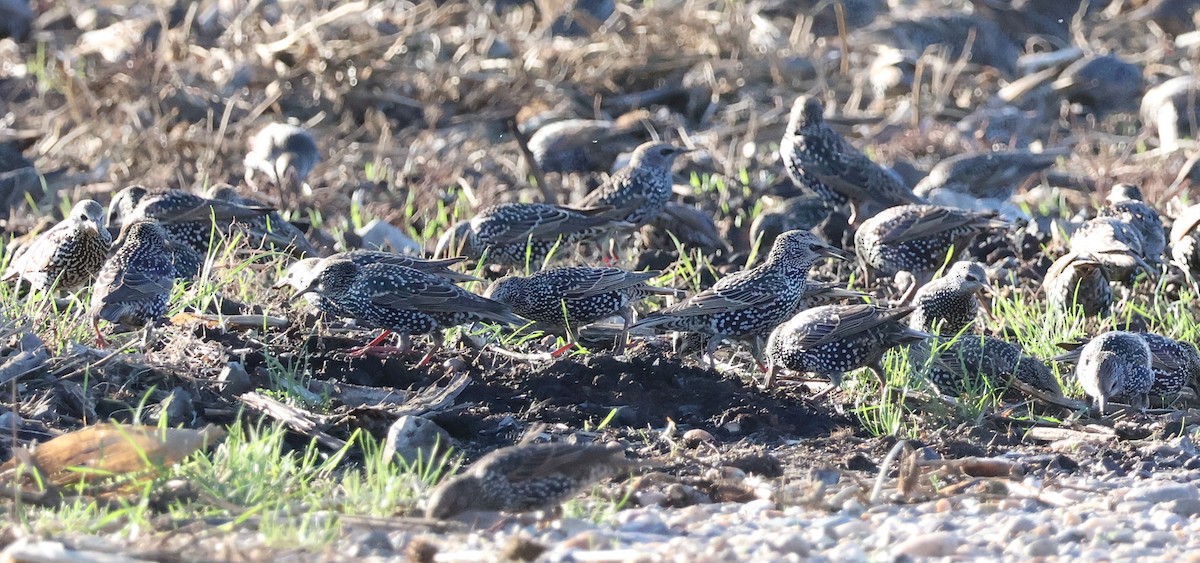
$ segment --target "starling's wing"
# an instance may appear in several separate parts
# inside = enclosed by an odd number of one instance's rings
[[[459,287],[444,278],[409,268],[384,264],[374,264],[362,268],[353,290],[368,295],[371,302],[380,306],[396,309],[410,309],[429,313],[472,312],[486,312],[503,313],[509,311],[508,307],[500,303],[478,296]]]
[[[220,223],[250,219],[274,211],[271,207],[248,206],[226,201],[214,200],[179,191],[172,191],[157,197],[146,198],[134,214],[154,219],[161,223],[178,223],[215,220]]]
[[[570,209],[551,205],[524,206],[511,213],[496,214],[475,225],[475,230],[484,238],[499,244],[521,243],[530,239],[543,240],[574,233],[612,223],[612,220],[604,216],[592,216],[584,215]]]
[[[924,238],[968,226],[979,226],[998,227],[1005,224],[987,214],[967,212],[950,208],[937,206],[923,206],[920,212],[906,215],[904,220],[894,222],[888,230],[881,235],[881,239],[895,243]]]
[[[742,310],[767,304],[776,300],[786,287],[786,281],[770,275],[762,276],[752,279],[746,274],[755,270],[748,270],[726,277],[709,289],[695,295],[675,305],[662,310],[661,314],[677,317],[685,317],[711,314],[717,312]]]
[[[827,168],[832,174],[819,170],[815,171],[817,178],[839,192],[849,194],[860,194],[860,199],[868,199],[887,204],[922,203],[923,201],[891,174],[856,149],[847,145],[838,158],[840,165],[835,168]]]
[[[858,304],[839,307],[838,312],[826,321],[807,325],[802,330],[793,332],[791,336],[796,339],[794,344],[800,349],[812,349],[839,340],[853,336],[911,312],[911,307],[886,310],[867,304]]]
[[[129,268],[118,271],[107,269],[102,270],[96,282],[97,287],[105,287],[109,289],[105,297],[105,302],[112,303],[143,301],[171,291],[174,279],[173,269],[168,260],[159,265],[136,269]]]
[[[564,296],[569,299],[580,299],[641,285],[660,274],[654,271],[638,273],[629,272],[616,268],[589,268],[581,270],[582,276],[576,279],[573,287],[565,292]]]
[[[1194,351],[1189,352],[1185,347],[1191,345],[1165,337],[1147,334],[1142,336],[1151,349],[1152,368],[1158,371],[1173,372],[1189,369],[1193,362],[1189,361],[1188,356],[1194,355]]]
[[[70,233],[70,225],[59,223],[43,233],[37,235],[26,244],[20,246],[15,250],[2,279],[7,280],[15,279],[22,274],[40,270],[53,255],[56,248]]]
[[[591,473],[598,466],[612,465],[619,460],[623,460],[624,450],[616,444],[603,445],[550,443],[552,444],[530,444],[513,448],[510,455],[520,457],[505,464],[506,474],[510,481],[517,482],[541,478],[557,474]]]

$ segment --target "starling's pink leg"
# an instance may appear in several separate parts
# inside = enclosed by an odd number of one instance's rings
[[[95,332],[96,338],[97,347],[101,349],[107,348],[108,344],[104,338],[100,330],[98,322],[98,317],[93,316],[92,321],[92,326]]]
[[[442,349],[444,345],[444,342],[442,336],[438,330],[433,334],[434,344],[431,348],[416,365],[415,368],[420,368],[425,366],[433,359],[434,355]]]
[[[572,341],[550,353],[551,357],[556,358],[560,357],[571,349],[577,345]]]
[[[364,346],[356,349],[349,354],[350,357],[355,358],[360,358],[365,356],[373,349],[378,347],[387,337],[391,335],[391,331],[386,329],[381,334]]]

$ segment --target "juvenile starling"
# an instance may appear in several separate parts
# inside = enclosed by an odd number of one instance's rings
[[[269,213],[272,209],[263,207],[251,207],[224,201],[213,200],[180,190],[151,191],[140,185],[132,185],[114,195],[108,210],[108,225],[110,229],[119,228],[132,221],[143,219],[153,220],[164,228],[169,242],[177,276],[182,279],[190,279],[199,275],[207,258],[212,243],[224,236],[234,221],[251,219]]]
[[[977,235],[1007,228],[1009,224],[995,218],[995,212],[975,212],[941,206],[921,205],[904,205],[887,209],[864,222],[855,234],[855,250],[863,265],[886,275],[893,275],[900,271],[906,271],[918,276],[930,274],[946,263],[948,257],[953,262]]]
[[[625,458],[625,448],[617,443],[603,444],[536,443],[510,446],[492,452],[477,461],[464,471],[440,484],[433,492],[426,505],[426,518],[447,519],[468,511],[489,511],[522,512],[553,508],[601,480],[635,468],[639,464]]]
[[[1140,116],[1143,123],[1157,130],[1161,148],[1168,151],[1178,149],[1180,139],[1196,136],[1192,125],[1200,122],[1200,83],[1193,75],[1189,74],[1168,80],[1148,90],[1142,98],[1140,108]]]
[[[99,346],[104,347],[106,343],[99,329],[99,320],[103,319],[116,324],[137,327],[151,323],[165,315],[173,285],[175,273],[166,232],[160,225],[148,220],[137,220],[125,226],[118,240],[118,247],[114,255],[105,262],[96,277],[91,299],[92,324]]]
[[[22,280],[28,283],[35,289],[48,292],[57,289],[73,291],[91,282],[106,260],[112,240],[111,234],[104,226],[104,208],[94,200],[82,200],[75,204],[65,219],[39,235],[31,242],[17,251],[4,274],[4,281]]]
[[[643,112],[633,112],[614,121],[604,121],[584,119],[571,119],[549,123],[539,128],[529,137],[528,146],[541,172],[569,173],[574,172],[609,172],[621,149],[628,146],[628,142],[647,130],[641,119],[648,116]]]
[[[1122,331],[1111,331],[1094,338],[1081,348],[1076,369],[1076,377],[1086,393],[1094,399],[1101,413],[1105,413],[1108,400],[1115,398],[1127,398],[1133,406],[1142,409],[1148,407],[1148,394],[1155,380],[1150,349],[1144,340],[1136,334]]]
[[[295,193],[306,187],[305,180],[320,159],[319,149],[312,135],[305,128],[283,123],[272,123],[262,129],[249,140],[249,149],[243,161],[245,169],[245,182],[257,191],[268,186],[273,186],[285,193]]]
[[[329,302],[335,308],[321,312],[333,315],[345,315],[368,325],[383,328],[385,332],[358,353],[366,353],[391,332],[402,334],[402,351],[409,350],[408,335],[432,333],[434,345],[417,366],[424,366],[443,346],[442,329],[478,321],[489,321],[518,326],[528,324],[525,320],[513,314],[508,306],[464,290],[445,278],[407,267],[384,263],[375,263],[360,267],[350,259],[322,260],[309,285],[298,292],[292,299],[309,292],[317,292],[322,298],[321,303]]]
[[[659,329],[699,333],[711,336],[705,350],[712,364],[712,353],[724,338],[743,338],[764,335],[785,320],[796,308],[806,292],[808,270],[822,257],[849,259],[846,253],[821,241],[807,231],[788,231],[777,238],[764,262],[751,268],[726,276],[711,287],[677,304],[653,313],[631,327],[655,327]]]
[[[257,247],[270,246],[294,254],[298,257],[320,257],[320,252],[308,241],[303,232],[274,211],[235,222],[235,226],[241,229],[252,245]],[[251,208],[266,208],[264,203],[253,199],[240,196],[234,187],[228,184],[216,184],[210,188],[207,195],[210,199],[227,202]]]
[[[487,297],[510,306],[517,314],[558,331],[569,330],[615,315],[620,315],[624,322],[623,337],[634,318],[631,304],[654,295],[678,295],[683,293],[675,289],[650,286],[646,282],[658,276],[659,272],[647,272],[635,273],[615,268],[580,267],[551,268],[526,277],[508,276],[495,281],[487,293]],[[624,346],[624,337],[618,343],[618,351]]]
[[[629,223],[613,219],[613,207],[574,208],[538,203],[507,203],[484,209],[469,221],[460,221],[439,239],[435,254],[442,257],[448,252],[464,255],[472,260],[480,260],[486,255],[486,262],[510,266],[539,268],[556,246],[565,251],[581,239],[632,227]]]
[[[1145,342],[1151,352],[1151,367],[1154,373],[1154,381],[1148,393],[1157,396],[1172,397],[1184,387],[1195,383],[1200,375],[1200,355],[1192,343],[1180,341],[1156,334],[1139,332],[1135,334]],[[1078,363],[1087,341],[1060,345],[1061,347],[1070,348],[1068,352],[1056,356],[1054,360],[1061,363],[1074,364]]]
[[[885,353],[894,347],[920,341],[932,335],[906,327],[902,319],[913,311],[912,307],[886,309],[867,304],[822,306],[802,311],[786,322],[778,326],[770,335],[766,349],[767,371],[766,384],[770,388],[780,367],[797,372],[813,373],[829,377],[835,385],[840,385],[842,376],[846,372],[865,367],[869,368],[878,378],[882,386],[887,386],[881,361]]]
[[[971,389],[980,389],[985,380],[993,386],[1003,386],[1013,377],[1036,388],[1061,396],[1061,389],[1051,370],[1043,361],[1026,353],[1020,346],[989,336],[964,334],[948,342],[939,343],[936,347],[940,352],[931,360],[929,356],[932,342],[915,343],[910,349],[909,361],[917,371],[928,369],[927,376],[940,393],[947,395],[960,395]]]
[[[764,209],[752,222],[749,232],[750,245],[759,244],[761,248],[768,248],[781,233],[792,230],[801,230],[810,231],[826,219],[835,211],[828,201],[817,195],[801,195],[778,202]]]
[[[1116,218],[1128,224],[1137,231],[1141,242],[1141,255],[1150,265],[1161,263],[1166,247],[1166,234],[1159,214],[1150,206],[1144,202],[1140,189],[1130,184],[1116,184],[1107,198],[1108,204],[1100,210],[1100,216]]]
[[[1200,272],[1200,219],[1200,203],[1185,208],[1173,222],[1169,238],[1172,259],[1190,278],[1195,279]]]
[[[1137,109],[1137,102],[1142,96],[1145,85],[1140,67],[1125,61],[1112,54],[1085,56],[1065,68],[1051,86],[1055,92],[1072,104],[1079,104],[1086,112],[1101,116],[1116,111],[1131,111]]]
[[[653,221],[664,209],[671,197],[673,184],[671,168],[677,156],[689,151],[666,143],[646,142],[635,149],[628,165],[610,177],[606,183],[585,197],[581,203],[586,207],[608,206],[614,209],[612,216],[628,223],[640,226]]]
[[[1051,306],[1070,311],[1078,307],[1085,316],[1106,316],[1110,311],[1113,300],[1112,289],[1099,261],[1089,254],[1070,252],[1054,261],[1044,278],[1042,288],[1048,302]]]
[[[1072,236],[1068,246],[1072,252],[1089,255],[1099,262],[1107,278],[1114,281],[1129,282],[1139,268],[1149,273],[1156,271],[1143,259],[1143,243],[1140,234],[1130,223],[1111,217],[1099,217],[1086,221]]]
[[[1060,154],[1054,153],[1035,153],[1028,151],[1019,150],[957,155],[943,160],[932,168],[927,176],[916,185],[913,192],[935,204],[976,210],[999,209],[1001,204],[1008,204],[1015,190],[1031,176],[1052,166]]]
[[[965,261],[953,264],[943,276],[924,285],[916,293],[914,301],[916,309],[909,317],[909,326],[915,329],[941,335],[955,335],[974,323],[980,304],[975,294],[990,288],[986,272],[983,265],[977,262]]]
[[[892,173],[872,161],[827,125],[824,120],[824,106],[817,97],[799,96],[794,102],[785,133],[780,143],[780,154],[788,173],[796,184],[816,191],[817,195],[832,200],[834,192],[849,200],[852,206],[851,223],[856,224],[885,208],[908,203],[923,202]],[[831,191],[824,192],[805,182],[812,177]]]

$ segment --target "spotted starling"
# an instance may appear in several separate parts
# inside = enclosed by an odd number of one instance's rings
[[[4,281],[22,280],[28,283],[35,289],[48,292],[54,289],[73,291],[91,282],[106,260],[112,240],[111,234],[104,226],[104,208],[94,200],[82,200],[75,204],[65,219],[34,238],[32,242],[18,250],[4,274]]]
[[[508,306],[464,290],[445,278],[407,267],[378,262],[360,267],[349,259],[322,260],[309,286],[297,292],[293,299],[309,292],[317,292],[323,299],[320,303],[329,302],[335,307],[323,313],[348,316],[366,325],[382,328],[385,332],[370,345],[359,352],[364,352],[392,331],[401,334],[405,352],[409,347],[407,335],[431,333],[435,344],[418,365],[426,364],[443,346],[442,329],[478,321],[488,321],[517,326],[528,324],[525,320],[513,314]]]
[[[999,204],[1008,202],[1016,189],[1032,175],[1041,172],[1054,164],[1060,153],[1036,153],[1020,150],[957,155],[940,161],[914,189],[915,194],[929,199],[934,204],[979,210],[998,209]]]
[[[645,272],[635,273],[615,268],[581,267],[550,268],[527,277],[508,276],[495,281],[486,293],[487,297],[510,306],[518,314],[556,331],[570,330],[618,314],[624,319],[625,332],[633,320],[632,304],[653,295],[665,295],[680,296],[681,291],[647,285],[648,281],[658,276],[659,272]],[[624,338],[619,341],[618,350],[624,345]]]
[[[769,206],[758,215],[751,224],[749,235],[751,245],[758,244],[760,248],[769,248],[781,233],[791,230],[812,230],[829,216],[834,210],[829,202],[817,195],[802,195],[784,200]]]
[[[366,250],[354,250],[332,254],[324,258],[304,258],[289,265],[284,274],[272,287],[277,290],[288,286],[295,291],[299,291],[309,286],[314,280],[320,264],[326,261],[343,259],[350,260],[360,267],[376,263],[386,263],[410,268],[441,277],[455,283],[481,280],[475,276],[450,270],[450,266],[466,261],[463,257],[444,259],[430,260],[382,251]],[[314,292],[304,293],[304,298],[318,310],[332,317],[346,317],[353,316],[348,314],[337,314],[337,307]]]
[[[287,221],[274,210],[268,213],[237,221],[234,225],[242,231],[252,245],[256,247],[270,246],[300,257],[319,257],[320,253],[308,240],[302,231]],[[267,207],[263,202],[240,196],[234,187],[228,184],[216,184],[209,189],[207,196],[213,200],[227,202],[251,208],[263,208]]]
[[[1106,316],[1110,311],[1113,300],[1112,289],[1099,261],[1089,254],[1070,252],[1054,261],[1044,278],[1042,288],[1048,302],[1051,306],[1070,311],[1078,307],[1085,316]]]
[[[1144,202],[1140,189],[1130,184],[1116,184],[1107,198],[1108,204],[1100,209],[1100,216],[1116,218],[1130,225],[1138,233],[1141,243],[1141,256],[1151,265],[1161,263],[1166,247],[1166,234],[1159,213]]]
[[[851,223],[855,224],[876,214],[880,209],[908,203],[921,203],[922,199],[916,196],[894,174],[875,163],[827,125],[824,120],[824,106],[817,97],[801,96],[795,100],[779,150],[788,173],[797,185],[815,191],[817,195],[832,201],[834,192],[849,200],[852,206]],[[817,180],[830,191],[824,192],[805,182],[810,177]]]
[[[1127,62],[1112,54],[1094,54],[1083,57],[1065,68],[1051,85],[1052,89],[1071,104],[1079,104],[1086,112],[1101,116],[1116,111],[1131,111],[1137,108],[1137,101],[1141,98],[1145,86],[1141,68],[1134,64]]]
[[[1141,236],[1131,224],[1113,217],[1098,217],[1087,221],[1072,235],[1069,245],[1070,251],[1091,256],[1099,262],[1109,280],[1124,282],[1130,281],[1139,268],[1151,274],[1155,271],[1143,258],[1143,244]]]
[[[985,381],[995,386],[1003,386],[1013,377],[1036,388],[1061,396],[1061,389],[1050,368],[1041,360],[1028,354],[1019,346],[990,336],[964,334],[949,341],[916,343],[910,348],[909,361],[918,371],[927,370],[926,376],[941,394],[957,396],[972,389],[980,389]],[[930,349],[938,350],[937,356],[929,359]]]
[[[635,149],[628,165],[609,178],[607,182],[584,198],[581,203],[586,207],[609,206],[614,209],[613,217],[634,225],[643,225],[652,221],[663,211],[671,196],[673,183],[671,169],[676,157],[688,150],[665,143],[649,142],[641,145]]]
[[[1194,280],[1200,273],[1200,222],[1200,203],[1185,208],[1173,222],[1169,238],[1172,261]]]
[[[96,277],[91,300],[92,324],[99,346],[107,346],[97,323],[102,319],[117,324],[138,327],[151,323],[165,315],[175,275],[167,234],[161,226],[150,220],[137,220],[125,225],[118,240],[116,253],[104,263]]]
[[[887,209],[863,223],[855,234],[855,246],[858,257],[864,266],[887,275],[893,275],[902,270],[919,276],[934,272],[946,262],[948,257],[953,261],[977,235],[992,231],[1006,229],[1008,224],[995,218],[995,212],[975,212],[941,206],[921,205],[905,205]]]
[[[529,137],[528,146],[541,172],[569,173],[574,172],[608,172],[619,154],[618,150],[630,139],[635,137],[638,132],[643,133],[647,130],[640,120],[646,115],[642,112],[636,112],[613,121],[604,121],[584,119],[571,119],[549,123],[539,128]]]
[[[829,377],[835,385],[840,385],[842,376],[846,372],[865,367],[869,368],[878,378],[882,386],[887,386],[881,361],[885,353],[892,348],[922,340],[932,335],[906,327],[902,319],[913,311],[912,307],[886,309],[868,304],[830,305],[804,310],[779,326],[770,334],[766,349],[768,371],[765,384],[771,386],[780,367],[797,372],[813,373]]]
[[[808,270],[822,257],[849,259],[846,253],[821,241],[807,231],[788,231],[777,238],[764,262],[751,268],[726,276],[711,287],[679,303],[649,315],[631,327],[655,327],[659,329],[699,333],[712,336],[706,347],[706,353],[713,364],[712,354],[723,338],[743,338],[766,334],[783,321],[795,310],[806,291]]]
[[[305,180],[320,159],[319,149],[313,137],[306,129],[292,125],[280,123],[272,123],[262,129],[249,140],[249,149],[243,161],[245,169],[245,182],[257,191],[272,186],[286,193],[296,193],[306,187]]]
[[[1111,331],[1094,338],[1081,348],[1076,369],[1076,377],[1086,393],[1095,400],[1100,412],[1104,415],[1109,399],[1124,398],[1129,400],[1130,404],[1141,409],[1148,407],[1148,395],[1155,381],[1150,350],[1144,339],[1133,333],[1122,331]]]
[[[522,512],[552,508],[578,494],[598,481],[635,468],[639,464],[625,458],[625,448],[617,443],[603,444],[536,443],[510,446],[492,452],[477,461],[464,471],[440,484],[432,493],[426,505],[426,517],[436,519],[447,519],[468,511],[489,511]]]
[[[956,334],[974,323],[980,304],[975,294],[990,288],[986,272],[983,265],[977,262],[964,261],[955,263],[943,276],[924,285],[917,291],[914,301],[916,309],[909,317],[909,326],[915,329],[935,334],[948,335]]]
[[[1200,354],[1190,342],[1175,340],[1155,333],[1134,333],[1145,342],[1151,354],[1151,367],[1154,373],[1153,383],[1148,393],[1157,396],[1172,397],[1184,387],[1195,383],[1200,375]],[[1078,364],[1087,341],[1059,345],[1070,350],[1054,358],[1055,361],[1068,364]]]
[[[182,279],[191,279],[199,275],[210,251],[211,244],[224,236],[234,221],[251,219],[269,213],[271,208],[251,207],[224,201],[217,201],[179,190],[151,191],[140,185],[132,185],[114,195],[108,210],[108,225],[110,229],[119,228],[128,222],[140,219],[148,219],[159,223],[165,230],[170,246],[177,276]]]
[[[457,223],[438,240],[436,256],[445,256],[447,252],[464,255],[472,260],[485,259],[489,263],[538,269],[555,247],[565,251],[579,240],[633,226],[610,216],[614,211],[613,207],[574,208],[538,203],[507,203],[483,209],[471,219]]]

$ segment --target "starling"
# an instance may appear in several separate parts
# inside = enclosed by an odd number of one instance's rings
[[[262,216],[273,210],[262,207],[250,207],[229,202],[214,200],[179,190],[151,191],[140,185],[132,185],[114,195],[108,210],[108,227],[112,229],[123,227],[126,223],[140,219],[148,219],[159,223],[165,230],[175,264],[176,275],[182,279],[191,279],[199,275],[211,249],[211,243],[225,234],[233,222]]]
[[[492,452],[477,461],[464,471],[442,483],[434,490],[426,505],[426,517],[434,519],[447,519],[468,511],[489,511],[522,512],[553,508],[601,480],[635,468],[639,464],[625,458],[625,448],[617,443],[603,444],[534,443],[509,446]]]
[[[1052,153],[1037,153],[1021,150],[958,155],[940,161],[914,189],[915,193],[935,204],[976,210],[999,209],[1001,205],[1008,204],[1015,190],[1032,175],[1043,171],[1053,165],[1060,154]]]
[[[935,344],[928,342],[914,344],[910,349],[909,362],[918,370],[927,369],[927,377],[940,393],[947,395],[961,395],[968,390],[981,388],[985,380],[993,386],[1003,386],[1013,377],[1036,388],[1061,396],[1061,389],[1050,368],[1041,360],[1028,354],[1019,346],[990,336],[965,334],[947,342]],[[931,348],[938,349],[938,354],[932,360],[928,357]]]
[[[295,193],[308,188],[304,181],[320,160],[320,153],[314,138],[306,129],[292,125],[280,123],[272,123],[262,129],[249,140],[249,149],[243,161],[245,169],[245,182],[257,191],[268,186],[273,186],[285,193]]]
[[[1081,348],[1076,369],[1076,377],[1086,393],[1095,400],[1101,414],[1105,413],[1108,401],[1113,398],[1124,398],[1129,400],[1131,405],[1144,410],[1148,405],[1148,394],[1154,383],[1155,375],[1152,369],[1151,351],[1145,341],[1136,334],[1123,331],[1111,331],[1094,338]]]
[[[995,212],[976,212],[941,206],[923,205],[906,205],[887,209],[863,223],[855,234],[855,246],[858,257],[864,266],[889,276],[903,270],[919,276],[934,272],[949,260],[953,261],[977,235],[1007,228],[1007,223],[997,219]]]
[[[271,287],[278,289],[289,287],[296,291],[302,290],[311,284],[321,262],[342,259],[350,260],[360,267],[376,263],[386,263],[411,268],[441,277],[455,283],[481,280],[475,276],[450,270],[450,266],[466,261],[463,257],[433,260],[421,259],[406,255],[374,250],[354,250],[332,254],[324,258],[305,258],[292,263],[287,268],[284,275]],[[348,317],[352,315],[340,314],[335,305],[329,302],[316,293],[310,292],[304,296],[316,309],[331,317]]]
[[[673,184],[671,168],[677,156],[689,151],[666,143],[648,142],[636,147],[627,166],[610,177],[606,183],[582,199],[582,205],[589,207],[608,206],[614,209],[612,216],[628,223],[639,226],[649,223],[662,213],[671,197]]]
[[[770,335],[766,349],[768,371],[765,384],[770,388],[779,367],[798,372],[813,373],[829,377],[835,385],[840,385],[843,373],[864,367],[869,368],[878,378],[882,386],[887,386],[881,361],[885,353],[894,347],[920,341],[932,335],[906,327],[902,319],[913,311],[912,307],[887,309],[868,304],[830,305],[804,310],[776,328]]]
[[[1167,151],[1179,149],[1179,139],[1193,137],[1196,133],[1192,128],[1194,123],[1200,123],[1200,106],[1197,102],[1200,98],[1200,81],[1190,74],[1168,80],[1148,90],[1141,99],[1140,116],[1143,123],[1157,130],[1161,148]]]
[[[954,335],[973,324],[980,305],[976,293],[990,288],[985,268],[980,262],[964,261],[953,264],[943,276],[926,284],[916,292],[914,302],[917,308],[909,317],[909,325],[915,329],[941,335]]]
[[[28,283],[35,289],[48,292],[54,289],[73,291],[91,282],[106,260],[112,240],[111,234],[104,226],[104,208],[94,200],[82,200],[75,204],[65,219],[48,230],[36,236],[33,241],[19,250],[9,264],[3,279],[9,281],[20,279]]]
[[[1085,222],[1070,238],[1069,248],[1072,252],[1091,255],[1104,269],[1106,277],[1111,280],[1125,282],[1130,281],[1139,268],[1150,274],[1154,271],[1143,258],[1143,246],[1141,235],[1130,223],[1111,217],[1098,217]]]
[[[1185,208],[1173,222],[1170,234],[1170,249],[1173,262],[1193,280],[1200,272],[1200,232],[1197,228],[1200,224],[1200,203]]]
[[[1200,355],[1192,343],[1180,341],[1156,334],[1139,332],[1134,334],[1142,339],[1150,350],[1151,358],[1151,368],[1154,373],[1154,380],[1148,394],[1158,396],[1172,397],[1186,386],[1194,384],[1200,376]],[[1072,348],[1067,352],[1055,357],[1054,361],[1070,364],[1078,364],[1086,342],[1059,345],[1065,348]]]
[[[551,250],[557,247],[566,248],[582,239],[620,229],[632,228],[631,224],[612,218],[613,208],[608,206],[587,208],[574,208],[538,203],[507,203],[484,209],[471,219],[457,223],[438,240],[436,256],[444,256],[446,252],[460,253],[473,260],[485,259],[489,263],[521,267],[527,266],[537,269],[549,257]]]
[[[650,286],[646,282],[658,276],[659,272],[647,272],[635,273],[615,268],[581,267],[550,268],[527,277],[509,276],[497,280],[488,290],[487,297],[510,306],[517,314],[558,331],[569,330],[618,314],[624,319],[623,335],[633,320],[632,304],[653,295],[678,295],[683,292],[674,289]],[[623,347],[625,339],[619,340],[618,349]]]
[[[781,233],[791,230],[801,230],[810,231],[824,221],[834,211],[827,200],[815,195],[802,195],[784,200],[766,208],[752,222],[749,232],[749,238],[751,246],[758,244],[760,248],[768,248]]]
[[[656,327],[660,329],[699,333],[712,336],[705,348],[712,364],[712,354],[723,338],[743,338],[764,335],[786,319],[796,308],[806,292],[808,271],[821,257],[850,258],[844,252],[821,241],[807,231],[789,231],[777,237],[764,263],[722,278],[710,288],[674,305],[649,315],[631,327]]]
[[[1150,264],[1160,264],[1166,249],[1166,234],[1159,213],[1144,202],[1140,189],[1130,184],[1116,184],[1107,198],[1108,204],[1100,210],[1100,217],[1113,217],[1125,222],[1138,232],[1141,243],[1141,256]]]
[[[824,107],[818,97],[800,96],[794,102],[785,133],[780,143],[780,156],[789,175],[798,186],[807,187],[821,197],[829,201],[836,201],[835,193],[848,200],[852,205],[851,224],[872,216],[881,209],[908,203],[923,202],[892,173],[872,161],[826,124],[823,117]],[[815,179],[829,191],[816,188],[808,179]]]
[[[252,245],[260,248],[267,245],[295,255],[300,258],[306,257],[320,257],[320,252],[308,241],[303,232],[274,211],[237,221],[234,225],[241,229]],[[213,200],[226,202],[251,208],[266,208],[265,203],[253,199],[240,196],[234,187],[228,184],[216,184],[209,189],[207,196]]]
[[[608,172],[622,149],[630,139],[647,130],[641,120],[647,116],[644,112],[633,112],[614,121],[605,121],[582,119],[571,119],[549,123],[539,128],[529,137],[528,146],[540,170],[547,173],[596,172]]]
[[[322,313],[351,317],[367,325],[383,328],[385,332],[357,353],[366,353],[391,332],[402,334],[402,351],[408,351],[408,335],[432,333],[434,345],[417,366],[424,366],[443,346],[442,329],[474,322],[489,321],[518,326],[528,324],[525,320],[513,314],[508,306],[464,290],[445,278],[408,267],[385,263],[376,263],[359,266],[349,259],[322,260],[308,286],[297,292],[293,299],[311,291],[320,294],[322,304],[326,302],[335,307]]]
[[[1125,61],[1112,54],[1085,56],[1065,68],[1051,85],[1054,91],[1072,104],[1079,104],[1086,112],[1100,116],[1117,111],[1131,111],[1137,109],[1137,102],[1142,96],[1145,85],[1140,67]]]
[[[98,343],[103,348],[106,343],[99,329],[99,320],[135,327],[149,324],[165,315],[176,274],[165,230],[155,222],[147,220],[135,220],[124,227],[118,240],[116,253],[104,263],[96,277],[91,299],[91,316]]]
[[[1070,252],[1054,261],[1044,278],[1042,288],[1047,301],[1051,306],[1070,311],[1078,307],[1085,316],[1106,316],[1110,310],[1114,299],[1112,289],[1099,261],[1089,254]]]

